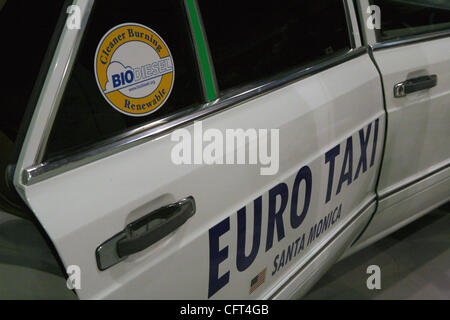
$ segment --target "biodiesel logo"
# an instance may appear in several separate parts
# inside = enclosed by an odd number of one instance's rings
[[[174,64],[169,48],[160,36],[150,28],[136,23],[126,23],[117,26],[108,31],[101,40],[96,50],[94,66],[97,84],[102,94],[109,104],[122,113],[132,116],[145,116],[162,107],[170,95],[174,81]]]

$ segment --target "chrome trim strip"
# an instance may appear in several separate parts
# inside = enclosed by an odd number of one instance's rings
[[[35,164],[42,161],[47,143],[51,130],[63,94],[68,81],[71,74],[72,69],[75,62],[77,52],[83,35],[86,28],[87,23],[94,1],[95,0],[89,0],[88,4],[80,25],[80,29],[77,33],[76,37],[74,40],[73,45],[70,49],[69,58],[65,61],[62,62],[65,63],[63,76],[61,81],[57,90],[57,95],[53,101],[51,114],[46,124],[44,132],[43,132],[36,156]],[[49,70],[56,68],[56,65],[62,61],[55,61],[55,66],[51,66]],[[73,4],[77,4],[79,2],[74,0]],[[60,38],[63,40],[63,37]]]
[[[93,6],[94,0],[74,0],[72,4],[80,6],[82,17],[80,29],[73,29],[69,30],[65,25],[63,28],[49,68],[33,114],[22,147],[17,163],[16,170],[14,174],[14,184],[19,194],[23,197],[23,171],[31,165],[35,165],[41,162],[44,154],[46,145],[54,119],[56,115],[65,86],[69,78],[72,67],[75,60],[77,50],[87,24],[88,17]]]
[[[357,17],[362,44],[363,46],[371,45],[376,42],[376,38],[375,31],[367,28],[366,22],[369,17],[369,13],[367,13],[367,10],[371,4],[368,0],[353,0],[354,6],[357,13]]]
[[[380,201],[385,199],[399,192],[420,182],[434,175],[444,171],[450,168],[450,162],[448,162],[440,167],[433,170],[429,172],[422,176],[413,179],[400,186],[397,187],[386,192],[381,192],[377,195]]]
[[[401,39],[393,40],[389,40],[382,42],[376,43],[372,46],[374,51],[393,47],[410,44],[442,38],[450,36],[450,30],[445,30],[441,31],[438,31],[430,33],[410,36]]]
[[[353,0],[347,0],[346,5],[347,3],[348,11],[349,9],[350,22],[352,26],[352,36],[354,37],[355,45],[356,48],[363,46],[361,38],[360,30],[358,20],[357,11],[355,6],[354,5]]]
[[[349,5],[347,0],[342,0],[343,5],[345,14],[347,27],[347,31],[350,43],[350,45],[352,48],[356,48],[357,47],[356,44],[354,33],[352,20],[350,14],[350,10]]]
[[[394,98],[406,97],[405,82],[407,81],[403,81],[403,82],[398,83],[394,85]]]
[[[97,160],[125,150],[137,145],[158,137],[169,132],[174,129],[187,124],[191,122],[214,114],[256,98],[309,76],[338,65],[367,53],[367,47],[361,47],[357,49],[351,49],[344,54],[330,59],[326,61],[285,74],[282,78],[275,78],[271,80],[247,86],[231,92],[227,93],[222,97],[214,101],[201,105],[192,107],[167,117],[128,131],[122,134],[106,140],[70,156],[45,162],[28,168],[23,172],[22,180],[25,185],[30,185]]]

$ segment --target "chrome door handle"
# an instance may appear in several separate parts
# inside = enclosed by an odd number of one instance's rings
[[[162,207],[127,225],[125,229],[100,245],[96,251],[97,267],[102,271],[125,259],[130,255],[143,250],[162,239],[185,223],[190,218],[194,215],[196,210],[194,197],[189,197],[175,203]]]
[[[408,94],[422,90],[428,89],[437,86],[437,75],[426,75],[428,76],[423,76],[407,80],[399,83],[394,86],[394,97],[398,98],[406,96]]]

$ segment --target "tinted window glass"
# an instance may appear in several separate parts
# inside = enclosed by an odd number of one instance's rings
[[[380,41],[437,31],[445,29],[450,29],[450,1],[446,0],[382,0],[373,0],[373,4],[380,6],[381,22],[381,28],[377,33]]]
[[[2,60],[0,94],[0,104],[2,113],[0,117],[0,210],[20,216],[29,217],[29,212],[13,188],[11,180],[14,166],[13,165],[17,158],[26,132],[27,127],[40,92],[53,51],[55,41],[60,33],[57,23],[59,17],[65,18],[60,15],[64,2],[32,1],[10,0],[8,1],[0,1],[0,29],[2,33],[2,43],[0,51],[0,60]]]
[[[201,102],[201,92],[189,29],[182,1],[171,0],[157,1],[140,1],[136,0],[118,1],[104,1],[96,1],[85,32],[72,73],[63,96],[47,146],[47,159],[88,146],[142,124],[176,112],[193,104]],[[146,116],[135,117],[121,113],[112,107],[103,96],[97,84],[94,69],[94,63],[97,47],[105,34],[113,28],[125,23],[136,23],[148,27],[159,35],[170,50],[173,60],[175,71],[175,78],[172,90],[164,105],[156,111]],[[136,55],[135,51],[130,51],[129,56]],[[124,37],[130,37],[128,33]]]
[[[3,64],[2,68],[0,92],[0,105],[3,113],[0,119],[0,140],[7,144],[11,144],[16,140],[21,122],[29,99],[39,73],[42,64],[63,5],[62,1],[47,3],[36,1],[9,0],[9,1],[0,1],[0,30],[2,30],[2,46],[0,52],[0,59]],[[7,154],[2,150],[2,155]]]
[[[295,0],[262,1],[220,0],[215,1],[205,0],[199,0],[199,5],[205,27],[219,86],[223,90],[266,78],[274,75],[328,56],[334,55],[344,49],[349,49],[349,38],[343,5],[343,1],[329,0],[301,1]]]

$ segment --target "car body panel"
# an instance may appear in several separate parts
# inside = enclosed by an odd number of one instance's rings
[[[402,187],[450,164],[450,110],[449,106],[450,96],[450,43],[447,38],[444,38],[397,47],[374,51],[374,57],[379,67],[383,77],[389,123],[387,134],[385,154],[378,192],[382,196]],[[395,98],[393,87],[397,83],[420,76],[435,74],[438,78],[437,86],[433,88],[416,92],[401,98]],[[408,55],[408,59],[403,58]]]
[[[87,158],[78,157],[75,164],[64,158],[57,164],[40,162],[62,93],[87,21],[83,19],[81,30],[63,33],[27,134],[15,172],[14,183],[23,200],[32,210],[52,241],[65,267],[76,265],[81,269],[81,287],[75,290],[81,299],[276,299],[299,298],[340,258],[347,256],[422,215],[449,198],[449,97],[450,79],[449,42],[446,38],[372,51],[376,41],[375,32],[366,28],[362,34],[368,48],[356,48],[336,59],[336,63],[302,74],[264,90],[255,85],[253,93],[244,99],[235,98],[247,95],[248,91],[237,92],[226,107],[214,109],[221,101],[205,104],[195,118],[188,115],[172,127],[165,122],[162,129],[146,136],[144,128],[140,138],[127,140],[119,147],[107,146],[100,151],[93,149]],[[274,175],[262,175],[258,165],[177,165],[170,159],[175,143],[171,135],[176,129],[185,129],[193,138],[212,128],[224,133],[226,129],[279,129],[279,171]],[[123,230],[130,223],[162,207],[190,196],[196,200],[196,214],[182,226],[151,246],[102,271],[97,264],[96,251],[100,245]],[[393,85],[410,77],[436,73],[439,77],[438,87],[399,99],[393,97]],[[369,1],[365,0],[358,6],[363,26]],[[50,174],[30,180],[30,171],[49,170]],[[232,153],[251,147],[247,141],[225,152]],[[88,16],[92,4],[80,3],[83,15]],[[262,273],[264,281],[256,289],[251,286]],[[354,36],[360,36],[354,16],[352,22]]]
[[[230,219],[230,232],[220,237],[220,246],[229,246],[229,258],[219,265],[219,276],[230,270],[229,283],[213,294],[210,298],[262,298],[273,288],[287,279],[286,275],[305,263],[306,255],[324,246],[319,238],[285,268],[280,269],[274,278],[270,279],[274,257],[298,238],[299,233],[306,233],[325,216],[341,205],[341,217],[336,225],[328,229],[323,235],[331,234],[356,214],[355,210],[374,199],[385,126],[379,77],[368,55],[364,54],[356,58],[203,120],[203,130],[214,128],[221,130],[228,128],[280,128],[280,170],[276,176],[260,176],[258,166],[250,165],[175,165],[169,160],[173,143],[168,134],[97,161],[23,188],[26,198],[56,246],[64,265],[80,265],[85,285],[76,293],[83,298],[208,298],[210,264],[208,231],[226,218]],[[97,247],[131,222],[151,211],[188,196],[194,196],[198,213],[175,232],[151,247],[104,271],[98,270],[94,254]],[[308,212],[304,221],[297,230],[290,229],[288,213],[291,205],[287,205],[284,221],[286,237],[278,242],[277,229],[274,234],[273,247],[265,253],[268,204],[268,190],[285,181],[291,194],[295,174],[306,165],[312,170],[312,194]],[[253,210],[251,203],[261,194],[263,218],[259,252],[254,262],[243,272],[236,271],[236,212],[246,205],[249,213]],[[357,180],[348,185],[344,183],[340,194],[335,195],[348,141],[352,136],[353,177],[361,157],[360,132],[368,138],[366,171],[361,169]],[[325,204],[329,172],[324,153],[340,145],[341,152],[336,158],[332,199]],[[267,283],[250,296],[249,289],[252,278],[267,267]],[[185,127],[193,136],[195,123]],[[304,192],[302,183],[299,193],[302,200]],[[252,230],[252,224],[248,218],[247,230]],[[370,164],[374,149],[373,164]]]

